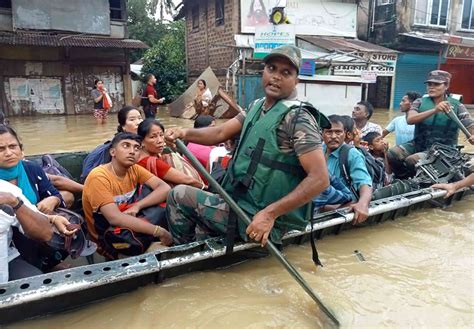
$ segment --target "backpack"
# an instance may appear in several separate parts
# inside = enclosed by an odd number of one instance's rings
[[[72,175],[61,165],[49,154],[46,154],[41,157],[41,164],[43,171],[47,174],[66,177],[66,178],[73,179]]]
[[[375,158],[366,150],[361,148],[356,148],[364,155],[366,167],[369,174],[372,179],[372,186],[373,190],[381,189],[384,185],[385,173],[385,167],[384,162],[380,160]],[[353,146],[344,143],[341,147],[339,158],[339,162],[341,174],[343,178],[355,196],[359,199],[359,194],[352,184],[352,180],[349,173],[350,167],[348,161],[348,154],[350,150]]]
[[[142,94],[141,95],[141,99],[140,104],[144,109],[145,107],[150,105],[150,102],[147,94],[146,93],[146,86],[143,90]]]
[[[83,184],[91,170],[102,164],[109,162],[111,160],[110,157],[109,150],[111,141],[108,141],[103,144],[99,146],[89,153],[83,162],[82,172],[80,178],[80,179]]]

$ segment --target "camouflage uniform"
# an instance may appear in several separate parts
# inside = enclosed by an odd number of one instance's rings
[[[176,244],[182,244],[197,240],[203,240],[209,237],[221,236],[225,235],[229,213],[229,206],[219,195],[210,193],[196,188],[180,184],[169,192],[167,202],[167,209],[170,232]],[[278,145],[282,152],[292,153],[298,156],[322,147],[322,142],[320,129],[314,117],[303,108],[294,119],[298,109],[289,112],[281,123],[277,130]],[[245,225],[239,220],[239,230],[241,239],[246,240]],[[242,124],[245,118],[245,114],[240,114],[236,117]],[[262,111],[262,115],[266,115],[266,112]]]
[[[427,154],[426,152],[416,152],[416,144],[412,141],[390,148],[388,151],[388,160],[393,171],[397,178],[402,179],[414,176],[415,174],[415,166],[418,161],[426,158]],[[458,107],[458,117],[464,126],[468,128],[474,125],[474,122],[466,107],[461,103]],[[413,103],[410,109],[419,112],[419,108],[421,104],[421,99],[416,99]]]

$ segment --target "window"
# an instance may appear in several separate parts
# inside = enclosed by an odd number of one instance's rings
[[[463,3],[462,19],[461,26],[462,29],[467,29],[474,30],[474,0],[464,0]]]
[[[0,0],[0,10],[3,9],[11,9],[11,0]]]
[[[224,25],[224,0],[215,0],[215,26],[219,26]]]
[[[450,0],[417,0],[415,10],[415,18],[414,23],[421,25],[427,25],[445,27],[447,24],[447,20],[449,4]]]
[[[192,29],[198,29],[199,27],[199,5],[194,5],[191,10],[192,15]]]
[[[125,20],[125,16],[124,3],[122,0],[109,0],[110,12],[110,19],[113,20]]]

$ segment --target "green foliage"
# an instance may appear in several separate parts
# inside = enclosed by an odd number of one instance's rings
[[[144,58],[144,65],[142,69],[142,75],[144,76],[149,73],[154,74],[157,79],[156,87],[162,96],[166,97],[167,101],[171,101],[175,99],[185,91],[186,87],[186,73],[185,50],[185,25],[184,21],[178,21],[166,25],[166,31],[152,48],[146,51]]]

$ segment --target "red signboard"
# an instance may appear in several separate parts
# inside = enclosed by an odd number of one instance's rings
[[[474,48],[472,47],[468,47],[456,45],[449,45],[447,51],[446,58],[458,59],[473,60],[474,62]]]

